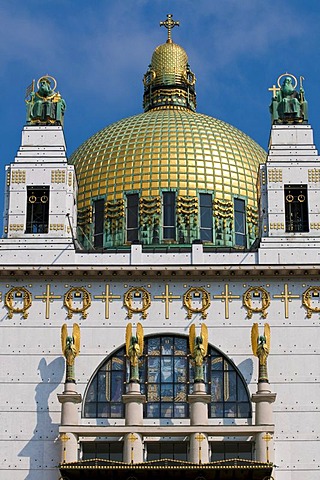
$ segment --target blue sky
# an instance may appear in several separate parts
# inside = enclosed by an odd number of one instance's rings
[[[320,148],[320,13],[320,0],[276,0],[272,2],[263,0],[26,0],[0,0],[0,80],[1,86],[0,131],[0,202],[3,195],[4,165],[13,161],[20,142],[20,133],[25,121],[24,91],[32,80],[48,73],[58,80],[58,89],[67,102],[65,133],[69,155],[84,141],[94,133],[115,121],[141,112],[143,88],[142,78],[150,62],[153,49],[166,40],[166,31],[158,25],[171,12],[181,27],[173,29],[173,40],[187,50],[191,69],[197,74],[197,111],[226,121],[239,128],[267,149],[270,126],[269,106],[270,96],[269,87],[276,82],[279,75],[286,72],[305,77],[304,85],[309,107],[309,119],[315,130],[315,138]]]

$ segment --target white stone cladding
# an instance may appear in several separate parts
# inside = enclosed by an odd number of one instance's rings
[[[3,298],[11,287],[25,286],[32,295],[32,304],[25,319],[18,312],[8,319],[8,310],[2,300],[1,307],[1,349],[2,359],[0,401],[3,430],[1,456],[1,466],[3,478],[37,478],[56,478],[55,468],[60,458],[60,444],[57,440],[60,421],[60,405],[56,396],[64,391],[64,360],[61,354],[60,327],[66,321],[70,330],[73,322],[79,322],[81,329],[81,353],[76,360],[77,392],[84,396],[88,381],[105,358],[124,343],[125,327],[128,321],[127,312],[123,305],[123,294],[132,286],[143,286],[151,293],[152,301],[145,320],[135,313],[131,322],[142,321],[146,335],[160,333],[187,335],[191,320],[198,325],[203,321],[198,313],[188,320],[182,297],[188,288],[201,285],[210,293],[211,301],[206,322],[209,329],[209,341],[234,361],[246,379],[251,393],[256,393],[257,371],[257,359],[251,355],[250,332],[253,321],[261,325],[266,321],[256,312],[250,320],[243,304],[243,294],[251,286],[263,286],[270,294],[272,300],[266,316],[271,328],[271,351],[268,364],[271,391],[278,395],[273,407],[275,426],[274,444],[277,479],[296,478],[308,470],[308,478],[317,479],[319,458],[319,377],[320,361],[318,340],[319,314],[315,312],[309,320],[302,304],[302,293],[310,286],[318,285],[318,276],[279,276],[269,275],[263,278],[256,274],[218,277],[214,274],[186,276],[182,274],[173,277],[163,271],[163,277],[136,274],[129,276],[123,272],[114,277],[104,268],[102,276],[95,273],[72,275],[51,275],[50,271],[41,276],[34,272],[29,275],[1,276],[0,290]],[[86,320],[76,313],[69,320],[63,300],[66,291],[75,286],[84,286],[91,295],[92,301]],[[242,419],[209,419],[208,441],[226,434],[225,427],[235,425],[241,428],[249,423]],[[176,424],[184,426],[184,432],[188,432],[189,420],[144,421],[145,434],[156,425],[168,425],[172,435]],[[124,425],[124,419],[103,420],[85,419],[79,417],[80,425],[100,425],[105,432],[112,426]],[[167,283],[172,294],[181,298],[171,301],[169,308],[169,319],[165,319],[165,304],[154,296],[162,295]],[[106,284],[110,286],[110,293],[120,297],[109,303],[109,318],[106,318],[106,304],[99,298],[105,291]],[[229,318],[226,318],[225,303],[218,297],[224,291],[227,283],[234,298],[229,304]],[[285,314],[285,305],[280,296],[286,283],[294,296],[289,303],[288,319]],[[52,295],[56,296],[49,305],[49,318],[46,318],[46,303],[42,300],[48,284]]]
[[[22,142],[14,162],[6,167],[6,185],[4,219],[5,236],[9,238],[19,238],[28,236],[36,239],[44,235],[40,233],[26,233],[27,187],[38,186],[48,186],[50,190],[49,230],[45,237],[62,238],[71,238],[71,225],[75,232],[75,228],[77,219],[76,210],[77,182],[73,166],[67,164],[66,148],[63,130],[61,126],[25,126],[22,132]]]

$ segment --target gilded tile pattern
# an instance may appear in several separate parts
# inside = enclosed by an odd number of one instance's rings
[[[265,162],[266,155],[263,149],[241,131],[224,122],[205,115],[192,112],[188,110],[152,110],[148,112],[121,120],[105,128],[86,141],[70,158],[70,162],[75,165],[79,183],[78,209],[90,206],[92,197],[105,196],[107,201],[112,202],[122,199],[124,192],[138,191],[142,197],[160,196],[162,190],[173,189],[181,196],[196,196],[199,191],[213,191],[216,199],[228,202],[232,201],[232,195],[239,195],[247,198],[247,205],[257,208],[256,190],[258,164]]]

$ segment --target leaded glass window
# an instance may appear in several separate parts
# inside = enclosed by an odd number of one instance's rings
[[[235,245],[246,247],[247,242],[246,239],[246,226],[245,205],[245,201],[236,197],[234,200],[234,207],[235,229]]]
[[[141,358],[139,372],[139,376],[141,380],[141,393],[146,395],[147,402],[144,406],[144,418],[189,418],[189,408],[187,396],[193,392],[193,366],[190,360],[188,345],[188,336],[166,336],[151,336],[145,338],[144,354]],[[205,360],[205,380],[207,387],[207,391],[211,396],[211,401],[209,405],[209,417],[216,418],[246,418],[251,417],[251,405],[248,390],[243,377],[232,362],[213,346],[209,346],[208,355]],[[126,385],[129,380],[129,367],[123,346],[112,354],[100,367],[92,379],[86,391],[83,413],[85,417],[100,418],[98,417],[117,418],[124,418],[124,407],[122,401],[122,396],[126,391]]]
[[[137,192],[133,194],[126,194],[127,204],[127,242],[134,242],[138,240],[139,224],[139,196]]]
[[[239,458],[249,460],[253,460],[253,443],[249,441],[245,442],[226,442],[221,441],[217,442],[211,442],[211,462],[218,461]]]
[[[102,459],[116,461],[123,461],[123,441],[119,441],[107,442],[101,441],[99,442],[89,441],[81,443],[82,449],[82,460],[97,459]]]
[[[148,461],[164,459],[171,459],[183,461],[188,461],[188,442],[172,442],[166,441],[162,442],[156,441],[158,442],[149,442],[146,444],[147,456]]]
[[[99,199],[94,201],[94,247],[97,248],[102,248],[103,246],[104,223],[104,199]]]
[[[176,216],[175,209],[176,205],[175,192],[167,191],[169,192],[163,192],[163,239],[168,240],[176,240]]]
[[[212,198],[212,194],[201,193],[199,196],[200,204],[200,240],[207,242],[213,242],[213,213]]]

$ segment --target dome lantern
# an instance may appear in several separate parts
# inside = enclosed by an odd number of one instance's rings
[[[189,109],[195,112],[196,104],[195,83],[196,79],[188,63],[188,58],[187,54],[183,48],[172,41],[171,31],[174,26],[179,26],[179,22],[173,20],[171,14],[167,14],[167,21],[160,22],[160,26],[165,26],[168,31],[168,37],[166,43],[157,47],[153,53],[151,62],[146,73],[143,78],[144,88],[143,107],[145,112],[155,108],[168,109]]]

